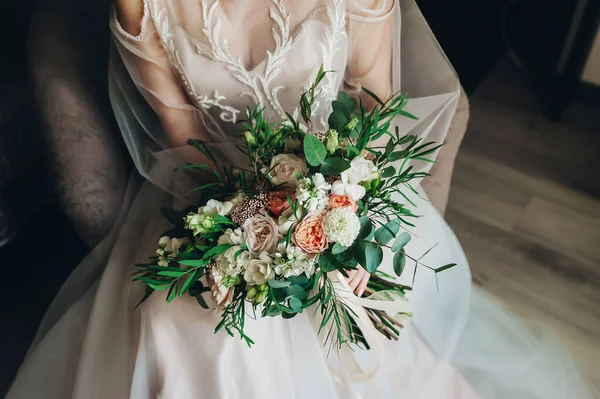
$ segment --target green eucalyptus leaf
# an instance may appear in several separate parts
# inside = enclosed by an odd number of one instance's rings
[[[308,295],[305,290],[301,287],[297,285],[292,285],[287,288],[287,290],[286,294],[289,296],[297,298],[301,300],[302,301],[306,300],[308,297]]]
[[[289,299],[289,305],[294,311],[298,313],[302,313],[303,311],[303,305],[301,300],[295,297],[293,297]]]
[[[396,239],[393,245],[392,246],[392,251],[395,252],[402,250],[407,243],[410,242],[411,238],[410,234],[406,232],[402,232]]]
[[[285,288],[289,286],[290,286],[291,283],[289,281],[277,280],[268,280],[267,282],[270,287],[275,288]]]
[[[331,250],[334,255],[340,254],[348,249],[348,247],[345,247],[339,244],[340,243],[335,243],[332,248]]]
[[[322,174],[327,176],[336,175],[341,173],[346,170],[350,168],[350,162],[345,159],[337,157],[331,157],[324,160],[321,166],[320,170]]]
[[[327,151],[325,145],[318,139],[314,136],[309,134],[305,134],[303,142],[304,152],[307,162],[312,166],[320,166],[325,159],[327,155]]]
[[[360,219],[360,224],[361,226],[358,237],[359,240],[369,240],[372,238],[373,228],[373,224],[371,220],[368,216],[362,216]]]
[[[396,252],[393,259],[393,264],[394,272],[395,272],[397,276],[401,276],[404,270],[406,263],[406,256],[405,252],[403,250]]]
[[[367,241],[361,241],[353,247],[353,253],[355,258],[362,267],[370,273],[374,273],[377,269],[381,263],[383,259],[383,251],[381,247],[377,244],[373,242]]]
[[[337,98],[337,102],[342,103],[348,112],[348,113],[352,113],[356,108],[357,107],[357,103],[355,99],[346,93],[342,91],[340,91]]]
[[[331,272],[335,270],[336,270],[336,268],[334,264],[325,256],[320,256],[319,259],[319,266],[321,270],[325,273]]]
[[[377,243],[381,245],[386,245],[395,237],[399,230],[400,223],[397,219],[391,221],[377,229],[374,236]]]
[[[332,112],[328,120],[329,127],[332,129],[336,129],[339,132],[343,132],[345,127],[347,124],[349,120],[348,116],[346,116],[343,112],[337,111],[333,111],[335,112]]]

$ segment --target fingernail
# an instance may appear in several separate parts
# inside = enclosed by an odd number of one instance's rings
[[[364,289],[360,289],[358,292],[358,295],[359,297],[363,295],[364,291]]]

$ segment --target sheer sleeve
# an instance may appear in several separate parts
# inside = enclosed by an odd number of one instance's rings
[[[109,80],[111,100],[116,118],[126,143],[138,170],[144,177],[171,192],[181,194],[186,183],[185,179],[171,179],[171,172],[185,161],[207,163],[206,159],[197,151],[187,145],[188,139],[194,139],[210,145],[224,140],[219,135],[218,128],[199,107],[194,106],[185,88],[186,82],[184,74],[178,74],[163,41],[158,33],[157,26],[161,18],[152,8],[157,2],[143,1],[143,14],[137,31],[127,31],[120,23],[115,9],[112,10],[110,23],[114,44],[111,56]],[[183,187],[172,187],[176,183]]]
[[[457,76],[426,23],[414,0],[348,0],[348,15],[349,57],[345,77],[346,91],[360,96],[366,105],[374,105],[372,99],[359,89],[365,87],[384,100],[401,91],[407,92],[409,99],[406,110],[419,118],[415,120],[399,116],[393,124],[399,127],[401,134],[413,134],[427,141],[443,142],[451,122],[460,93],[460,86]],[[419,163],[414,166],[423,171],[428,171],[432,165],[428,163]]]

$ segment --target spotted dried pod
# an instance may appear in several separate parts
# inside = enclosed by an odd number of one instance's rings
[[[252,217],[258,213],[266,208],[267,204],[267,195],[264,193],[259,193],[259,194],[246,198],[241,202],[233,208],[230,214],[231,220],[238,225],[242,226],[246,220]]]
[[[311,136],[312,135],[322,142],[324,142],[327,136],[327,132],[323,131],[318,131],[320,132],[310,132]]]

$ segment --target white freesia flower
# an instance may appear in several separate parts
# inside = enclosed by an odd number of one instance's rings
[[[245,281],[250,285],[260,285],[265,283],[269,280],[274,279],[275,275],[273,267],[273,259],[266,252],[262,252],[259,256],[251,259],[247,262],[244,277]]]
[[[239,227],[234,230],[228,228],[223,235],[219,237],[218,242],[217,240],[218,245],[227,244],[240,245],[243,241],[243,232]]]
[[[327,213],[323,218],[323,229],[329,242],[336,242],[343,246],[348,247],[352,245],[359,234],[360,228],[360,222],[358,217],[351,209],[345,208],[335,208]]]
[[[369,180],[371,176],[371,172],[376,172],[377,169],[373,162],[364,158],[360,156],[356,156],[351,162],[350,168],[342,172],[341,175],[342,180],[343,180],[350,184],[357,184]]]
[[[215,267],[220,273],[224,277],[235,276],[241,274],[242,270],[241,266],[236,259],[235,254],[241,251],[241,246],[233,246],[228,249],[222,254],[217,257],[215,261]],[[239,260],[241,254],[237,256]]]
[[[225,216],[229,214],[233,206],[233,203],[229,201],[222,202],[212,199],[207,202],[205,206],[199,209],[199,213],[203,213],[203,214],[211,216],[217,215]]]
[[[351,162],[350,168],[342,172],[340,178],[342,179],[333,183],[332,188],[332,193],[336,195],[346,195],[353,200],[357,201],[366,195],[366,189],[359,184],[370,180],[375,173],[377,173],[377,169],[373,162],[364,158],[361,156],[356,156]]]

